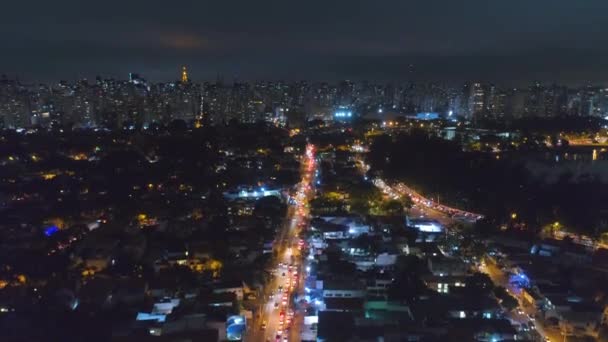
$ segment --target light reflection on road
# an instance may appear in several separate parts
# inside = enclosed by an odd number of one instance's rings
[[[294,303],[294,299],[302,289],[301,282],[300,241],[299,232],[306,227],[309,222],[309,215],[308,201],[313,197],[313,186],[311,182],[317,167],[315,156],[315,150],[313,145],[308,145],[302,163],[301,180],[293,197],[293,205],[289,210],[288,214],[290,218],[275,240],[276,250],[278,256],[275,265],[271,282],[267,285],[263,301],[260,319],[253,325],[249,340],[256,341],[263,335],[263,341],[299,341],[300,333],[300,325],[293,322],[298,314]]]

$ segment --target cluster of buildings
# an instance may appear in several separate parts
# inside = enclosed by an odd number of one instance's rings
[[[305,294],[302,299],[306,312],[303,340],[331,341],[342,340],[432,341],[456,338],[468,341],[511,341],[604,340],[608,328],[608,300],[604,287],[608,274],[608,254],[605,250],[561,240],[532,240],[516,233],[501,233],[493,236],[484,243],[483,257],[472,257],[461,242],[446,243],[444,239],[411,238],[405,231],[417,230],[421,234],[428,234],[430,226],[454,237],[455,241],[461,240],[456,232],[447,232],[440,223],[429,220],[413,220],[408,223],[377,217],[365,220],[356,216],[321,216],[311,220],[311,230],[307,243]]]
[[[512,325],[508,318],[508,310],[503,307],[488,285],[480,282],[472,264],[461,258],[447,254],[434,242],[406,238],[405,231],[418,229],[395,220],[377,218],[364,222],[358,217],[338,217],[322,216],[312,220],[305,267],[307,272],[305,292],[302,299],[306,307],[302,340],[331,341],[335,340],[436,341],[458,336],[464,341],[499,341],[524,340],[529,337],[527,332]]]
[[[340,189],[347,190],[340,198],[351,205],[343,207],[327,202],[313,202],[311,219],[303,251],[304,292],[296,300],[304,314],[301,340],[306,341],[405,341],[438,341],[442,340],[489,341],[523,340],[531,336],[529,332],[512,325],[508,318],[508,309],[501,305],[501,299],[494,294],[492,281],[478,273],[472,260],[456,254],[441,243],[447,234],[446,227],[436,219],[413,217],[405,219],[403,215],[362,215],[353,210],[356,194],[348,194],[349,182],[372,182],[351,166],[354,152],[344,152],[338,147],[318,153],[322,167],[317,179],[318,189],[340,194]]]
[[[249,128],[225,127],[215,134],[197,138],[188,132],[178,135],[113,132],[73,131],[63,135],[7,132],[1,139],[0,176],[1,180],[0,261],[0,325],[16,325],[5,338],[40,340],[46,335],[61,340],[72,340],[73,336],[97,331],[107,340],[144,341],[150,338],[170,339],[189,337],[206,341],[241,340],[248,321],[259,304],[261,290],[270,277],[269,264],[275,244],[275,236],[285,216],[288,199],[299,176],[299,158],[306,144],[273,126],[255,126],[255,131]],[[52,317],[62,317],[62,323],[43,325]]]
[[[567,237],[561,232],[551,239],[530,236],[528,231],[506,229],[474,243],[466,230],[448,224],[457,221],[465,225],[472,224],[457,215],[451,216],[428,210],[415,204],[406,217],[362,216],[353,212],[352,207],[336,205],[332,202],[313,201],[313,214],[306,246],[306,287],[302,298],[306,312],[302,340],[357,340],[424,341],[447,340],[478,341],[554,341],[605,340],[608,331],[607,316],[608,300],[604,289],[608,274],[605,246],[575,236]],[[353,195],[346,190],[357,182],[357,175],[351,172],[354,154],[361,153],[359,149],[344,150],[337,141],[332,139],[333,147],[319,154],[322,164],[319,189],[337,194],[341,202],[353,204]],[[359,181],[370,182],[359,173]]]
[[[397,113],[410,115],[429,113],[443,117],[459,116],[468,120],[488,119],[501,121],[526,117],[579,116],[605,117],[608,113],[608,90],[602,87],[590,86],[575,88],[534,83],[528,87],[512,88],[483,83],[466,83],[460,86],[409,83],[395,84],[344,81],[333,84],[322,82],[245,82],[241,81],[225,82],[219,78],[215,82],[193,83],[184,67],[180,79],[173,82],[153,83],[134,73],[129,74],[129,80],[100,79],[71,82],[62,81],[54,84],[26,84],[4,77],[0,79],[0,125],[10,128],[45,127],[54,125],[84,127],[128,128],[146,127],[155,123],[167,123],[177,119],[199,125],[217,125],[234,120],[245,123],[263,121],[283,126],[289,121],[296,124],[315,119],[344,121],[359,116]]]
[[[1,80],[3,88],[21,94],[20,101],[1,101],[2,110],[29,105],[25,119],[14,113],[5,115],[3,120],[43,126],[70,122],[92,128],[109,119],[114,127],[127,121],[135,127],[155,121],[185,120],[192,125],[164,130],[144,129],[4,130],[0,142],[0,326],[15,326],[7,338],[53,336],[62,341],[64,330],[76,335],[102,329],[107,340],[242,340],[266,300],[265,287],[273,278],[281,231],[292,205],[297,205],[297,189],[307,144],[315,144],[318,169],[309,172],[316,196],[299,215],[303,216],[301,288],[293,297],[301,340],[472,341],[540,340],[544,337],[601,338],[606,326],[608,295],[605,290],[607,257],[604,246],[566,238],[539,240],[520,233],[502,232],[483,242],[472,242],[445,222],[473,223],[464,217],[417,203],[383,193],[360,155],[369,151],[363,141],[378,134],[406,134],[418,127],[430,135],[445,136],[450,120],[438,120],[432,104],[410,112],[428,111],[396,122],[368,121],[358,126],[342,125],[365,108],[376,114],[405,110],[402,88],[347,82],[334,86],[323,84],[244,83],[231,86],[192,83],[184,69],[180,82],[153,85],[133,73],[128,81],[97,80],[96,85],[63,83],[32,102],[32,90],[13,81]],[[454,128],[462,140],[480,144],[491,158],[501,157],[499,152],[523,143],[528,137],[495,134],[500,140],[487,140],[488,131]],[[474,118],[470,102],[491,113],[491,87],[472,85],[460,94],[465,107],[447,106],[439,112]],[[285,129],[283,120],[315,119],[336,120],[336,124],[311,123],[306,129]],[[154,106],[167,109],[167,118],[146,117]],[[34,107],[51,99],[54,104],[39,114]],[[67,318],[62,324],[43,324],[50,316]],[[227,118],[242,122],[238,125],[212,125]],[[210,90],[227,93],[225,100],[215,100]],[[252,101],[260,101],[261,111],[247,109]],[[132,113],[128,120],[107,113]],[[425,92],[441,94],[437,88],[427,87]],[[257,123],[266,110],[272,115]],[[83,107],[91,116],[79,116]]]
[[[547,335],[563,338],[600,340],[606,337],[606,324],[608,324],[608,299],[604,293],[604,285],[608,277],[608,251],[604,248],[585,244],[580,241],[547,238],[542,240],[532,241],[512,232],[507,231],[493,236],[487,241],[490,249],[486,264],[481,266],[495,281],[511,291],[519,300],[523,313],[541,324]]]

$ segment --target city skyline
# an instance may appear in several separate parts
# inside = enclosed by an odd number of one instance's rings
[[[243,123],[265,122],[283,127],[287,122],[298,123],[316,119],[327,121],[356,119],[386,120],[396,116],[431,115],[436,118],[461,119],[477,124],[481,122],[507,123],[518,119],[567,117],[604,118],[608,117],[608,87],[573,87],[535,82],[518,89],[498,84],[474,82],[466,82],[456,86],[428,83],[381,83],[342,81],[333,83],[300,81],[296,82],[225,82],[218,78],[215,82],[198,83],[191,80],[189,71],[184,65],[176,75],[179,81],[164,83],[149,82],[142,74],[130,73],[127,80],[97,78],[91,81],[57,82],[50,84],[24,84],[17,80],[0,77],[0,124],[6,128],[21,128],[35,126],[75,125],[79,127],[144,127],[154,122],[166,124],[176,119],[198,125],[216,125],[234,120]],[[351,113],[348,118],[344,113]]]
[[[176,68],[184,64],[189,66],[193,80],[214,79],[218,73],[229,79],[310,79],[334,81],[339,79],[459,81],[472,80],[516,83],[536,79],[544,81],[574,84],[596,83],[608,79],[608,70],[603,62],[608,56],[608,50],[601,44],[606,33],[602,15],[608,6],[605,2],[594,0],[575,4],[565,1],[520,1],[488,4],[482,1],[417,3],[404,1],[387,1],[381,4],[334,1],[330,4],[322,2],[297,5],[274,2],[262,5],[243,2],[229,4],[207,3],[179,3],[167,8],[147,2],[84,4],[64,0],[52,3],[10,4],[5,21],[0,24],[5,53],[0,57],[1,73],[27,80],[45,82],[62,79],[92,78],[97,74],[113,78],[134,71],[147,75],[152,81],[167,81],[172,79]],[[30,20],[24,22],[20,14],[27,13]]]

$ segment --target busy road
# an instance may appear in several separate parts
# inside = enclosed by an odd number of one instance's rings
[[[478,214],[447,206],[436,202],[423,196],[403,183],[398,183],[394,185],[388,185],[385,181],[380,178],[375,178],[373,182],[385,195],[392,199],[400,199],[408,195],[413,201],[415,211],[422,212],[422,213],[426,212],[442,219],[446,217],[451,219],[468,222],[474,222],[483,218],[483,215]],[[370,166],[359,156],[356,158],[358,167],[363,174],[365,174],[370,170]],[[432,215],[424,215],[428,216]]]
[[[272,279],[264,290],[263,301],[256,319],[248,335],[248,341],[299,341],[300,331],[300,324],[294,324],[302,319],[297,311],[295,300],[302,288],[301,283],[301,250],[304,242],[300,239],[300,232],[308,227],[309,219],[309,209],[308,202],[313,196],[313,181],[316,168],[315,151],[314,146],[308,145],[302,160],[301,179],[294,194],[289,200],[291,206],[288,213],[288,222],[276,236],[274,251],[277,257],[273,264]]]
[[[421,195],[403,183],[398,183],[392,186],[387,185],[382,179],[378,178],[373,181],[375,185],[391,198],[398,199],[408,195],[415,204],[422,208],[431,209],[446,215],[455,220],[471,222],[474,222],[484,217],[482,215],[466,211],[440,204]]]

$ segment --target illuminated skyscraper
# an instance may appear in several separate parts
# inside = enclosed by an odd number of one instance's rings
[[[483,86],[479,83],[473,83],[470,88],[470,95],[468,103],[469,109],[469,115],[471,115],[471,118],[477,116],[483,112],[484,108],[484,104],[485,94]]]
[[[188,80],[188,75],[187,70],[185,66],[183,66],[182,69],[181,82],[183,83],[187,83],[189,79]]]

